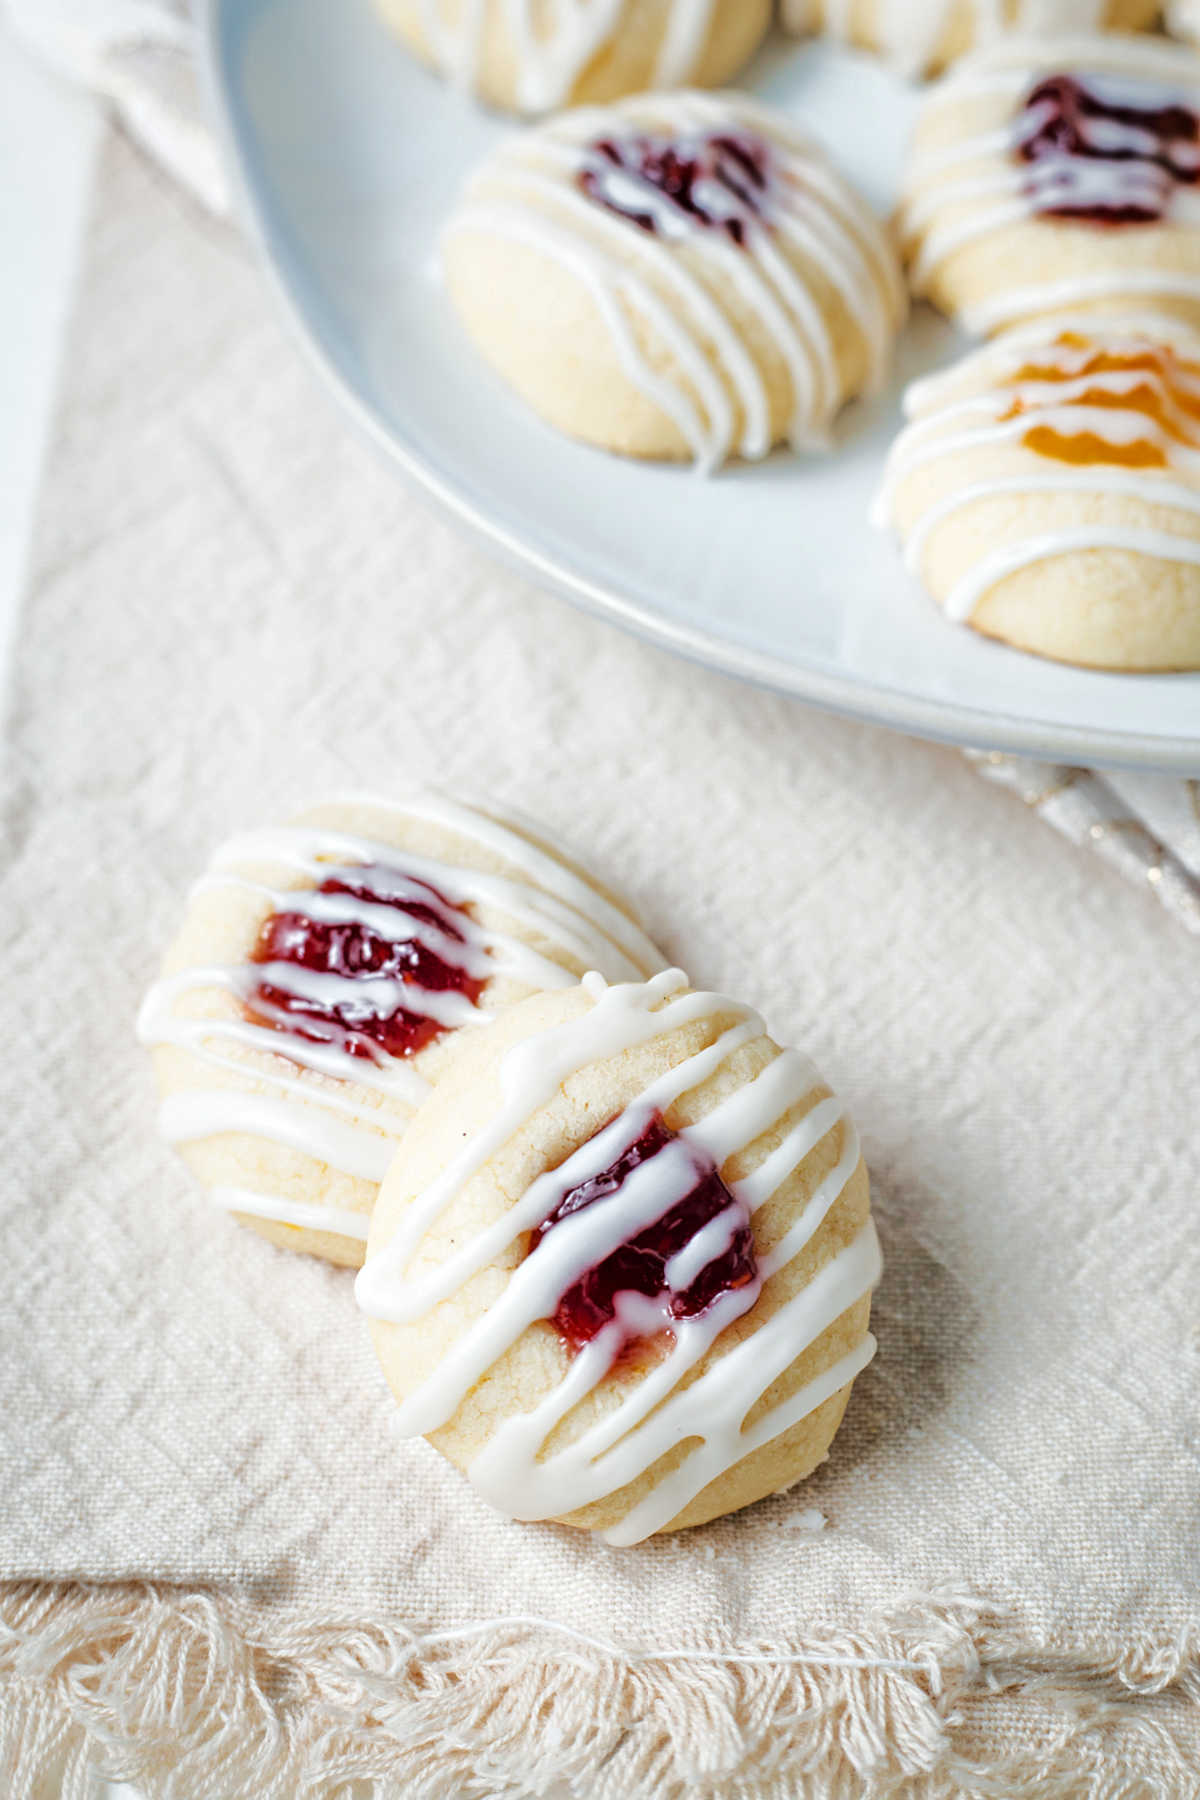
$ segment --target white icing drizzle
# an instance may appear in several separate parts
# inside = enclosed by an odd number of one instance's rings
[[[871,1223],[808,1283],[688,1386],[682,1384],[724,1330],[770,1292],[770,1283],[810,1242],[859,1165],[858,1139],[838,1100],[820,1099],[751,1175],[729,1185],[734,1202],[677,1255],[679,1278],[693,1279],[839,1122],[844,1126],[841,1154],[782,1239],[758,1260],[760,1282],[722,1295],[701,1316],[674,1320],[641,1295],[618,1296],[617,1317],[574,1355],[561,1382],[530,1412],[503,1420],[469,1468],[470,1480],[490,1503],[513,1518],[557,1517],[611,1495],[654,1465],[674,1445],[695,1440],[683,1463],[604,1536],[612,1543],[634,1543],[666,1525],[716,1476],[794,1424],[853,1378],[874,1353],[870,1334],[832,1369],[746,1427],[745,1420],[775,1379],[877,1281],[882,1265]],[[596,974],[585,979],[594,1004],[587,1013],[509,1050],[500,1069],[501,1105],[432,1184],[411,1202],[392,1240],[371,1256],[355,1283],[358,1303],[371,1316],[398,1323],[418,1321],[550,1216],[568,1191],[606,1168],[639,1136],[649,1118],[710,1077],[737,1048],[760,1037],[766,1028],[754,1012],[714,994],[689,992],[684,974],[672,969],[643,984],[609,986]],[[697,1151],[718,1165],[756,1141],[821,1083],[808,1058],[786,1051],[626,1179],[614,1195],[559,1222],[513,1270],[500,1297],[455,1341],[429,1376],[400,1406],[400,1426],[407,1434],[430,1433],[449,1421],[463,1400],[530,1325],[552,1316],[562,1296],[591,1268],[678,1202],[694,1186]],[[731,1020],[714,1042],[650,1084],[622,1114],[576,1150],[561,1166],[539,1177],[506,1213],[426,1273],[410,1266],[423,1241],[478,1171],[551,1098],[565,1079],[590,1065],[691,1022],[721,1015]],[[616,1408],[567,1447],[544,1454],[553,1429],[603,1380],[630,1331],[656,1330],[669,1320],[674,1346]]]
[[[305,1114],[289,1100],[227,1088],[215,1088],[174,1093],[163,1098],[159,1112],[159,1132],[172,1147],[229,1133],[241,1133],[267,1139],[285,1148],[298,1151],[342,1173],[378,1184],[383,1179],[395,1151],[395,1137],[352,1127],[337,1121]]]
[[[1072,553],[1109,548],[1200,567],[1200,542],[1162,531],[1090,526],[1070,531],[1060,531],[1030,536],[1014,546],[992,552],[954,586],[944,603],[947,616],[958,623],[969,620],[983,596],[1009,575],[1030,566]]]
[[[956,14],[963,8],[964,0],[876,0],[873,30],[879,49],[906,75],[916,76],[931,68]],[[987,44],[1009,30],[1045,35],[1064,31],[1100,28],[1108,14],[1109,0],[1017,0],[1014,8],[1004,0],[965,0],[970,15],[970,43]],[[820,28],[846,42],[855,41],[856,0],[785,0],[784,19],[789,28],[801,34]]]
[[[1087,118],[1081,126],[1094,148],[1110,153],[1090,158],[1066,153],[1025,161],[1018,151],[1044,124],[1043,108],[1022,109],[1026,96],[1046,77],[1060,73],[1079,79],[1091,93],[1113,105],[1151,111],[1177,104],[1200,112],[1200,66],[1188,51],[1148,39],[1101,33],[1035,40],[1032,36],[1004,39],[985,52],[965,58],[929,93],[927,115],[947,106],[999,98],[1012,103],[1011,117],[999,123],[986,109],[979,127],[951,143],[917,151],[911,162],[897,224],[914,294],[929,294],[946,262],[963,248],[1016,224],[1040,217],[1053,227],[1072,222],[1046,213],[1054,205],[1138,207],[1179,226],[1200,227],[1200,190],[1175,180],[1153,160],[1158,140],[1139,125],[1107,117]],[[973,332],[988,332],[1040,312],[1140,294],[1200,303],[1200,272],[1129,267],[1129,257],[1113,257],[1110,265],[1064,280],[1013,282],[967,310],[964,321]],[[1200,165],[1200,145],[1173,139],[1172,153],[1179,165]],[[1084,218],[1075,229],[1096,229]]]
[[[1053,314],[1094,301],[1123,301],[1142,297],[1163,302],[1177,300],[1200,305],[1200,276],[1174,270],[1127,267],[1121,273],[1114,271],[1052,282],[1016,286],[998,292],[964,309],[960,321],[974,335],[988,335],[1038,313]]]
[[[419,0],[423,37],[436,64],[459,86],[471,92],[479,87],[487,31],[501,20],[516,64],[516,107],[527,113],[546,112],[565,105],[588,66],[628,25],[629,0],[557,0],[553,8],[539,8],[536,0],[462,0],[456,13],[442,0]],[[673,87],[694,78],[709,35],[717,0],[663,0],[663,29],[652,79],[655,86]]]
[[[793,403],[787,436],[797,447],[822,444],[845,398],[830,326],[789,255],[815,260],[841,301],[863,343],[869,388],[882,381],[905,302],[898,266],[877,220],[835,172],[819,148],[795,127],[742,95],[679,94],[643,96],[606,109],[579,109],[506,143],[473,177],[445,235],[477,232],[534,248],[574,274],[596,303],[628,380],[673,420],[701,468],[711,469],[734,453],[753,460],[767,455],[774,441],[767,377],[721,297],[727,291],[751,313],[790,377]],[[591,147],[598,141],[646,136],[667,138],[687,155],[713,134],[742,134],[765,144],[770,172],[756,210],[741,216],[745,241],[737,244],[721,226],[702,223],[637,172],[608,165]],[[655,231],[645,230],[586,195],[578,183],[584,170],[612,199],[654,219]],[[703,196],[719,219],[732,213],[732,194],[710,181]],[[639,322],[669,354],[668,367],[647,355],[638,339]]]
[[[369,1226],[368,1215],[345,1208],[303,1202],[234,1187],[216,1186],[209,1190],[210,1200],[220,1209],[283,1223],[297,1228],[331,1233],[365,1243]]]
[[[905,531],[905,565],[920,576],[927,547],[940,526],[969,506],[1001,496],[1055,495],[1130,499],[1180,514],[1179,527],[1078,522],[1073,515],[1060,531],[1039,531],[996,546],[957,581],[943,602],[948,618],[968,622],[981,600],[1005,577],[1026,567],[1084,550],[1114,549],[1200,567],[1200,419],[1180,406],[1181,395],[1200,406],[1200,336],[1159,315],[1106,320],[1080,315],[1047,320],[1007,335],[949,370],[912,385],[904,401],[911,421],[892,449],[872,518],[881,527],[894,522],[900,488],[920,469],[950,459],[963,464],[968,479],[927,504]],[[1023,445],[1034,430],[1065,440],[1085,438],[1113,446],[1114,460],[1074,464]],[[968,458],[980,451],[1024,448],[1024,466],[972,480]],[[1097,355],[1126,360],[1150,353],[1159,358],[1159,367],[1085,371]],[[1144,444],[1163,459],[1161,466],[1130,466],[1119,461],[1122,450]],[[1137,401],[1149,388],[1169,427]],[[1030,379],[1021,372],[1032,366],[1051,375]]]
[[[322,826],[295,826],[244,834],[222,846],[195,892],[230,887],[260,899],[263,915],[294,911],[318,922],[361,924],[386,940],[415,940],[477,980],[512,979],[534,990],[573,985],[577,977],[558,957],[600,968],[616,979],[635,977],[661,966],[662,958],[640,928],[583,876],[488,812],[427,792],[401,803],[356,796],[341,803],[438,825],[504,859],[516,871],[511,877],[443,863],[378,840]],[[488,1012],[459,991],[436,992],[393,978],[351,979],[286,962],[256,963],[247,960],[231,966],[193,966],[160,978],[145,997],[137,1025],[143,1043],[182,1050],[201,1064],[239,1080],[169,1095],[160,1110],[160,1129],[170,1143],[183,1144],[230,1132],[249,1133],[376,1185],[382,1178],[408,1117],[429,1093],[429,1083],[413,1064],[332,1020],[297,1019],[259,996],[260,983],[292,996],[353,1004],[359,1016],[402,1009],[450,1028],[487,1021]],[[406,898],[439,912],[428,891],[430,885],[452,906],[494,909],[551,945],[552,955],[540,954],[511,930],[486,927],[468,912],[456,911],[449,921],[455,933],[402,911]],[[333,874],[359,871],[372,868],[373,898],[316,891]],[[258,1211],[296,1224],[313,1209],[290,1198],[260,1194]],[[225,995],[235,1004],[210,1017],[187,1008],[188,998]],[[322,1034],[322,1042],[296,1035],[297,1023]],[[257,878],[263,868],[279,871],[278,885]],[[309,886],[286,886],[287,876],[300,876]],[[246,1092],[246,1080],[267,1092]]]

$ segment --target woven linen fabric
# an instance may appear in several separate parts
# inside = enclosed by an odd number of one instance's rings
[[[47,1745],[70,1754],[69,1795],[100,1762],[159,1793],[208,1800],[346,1794],[526,1796],[562,1781],[587,1800],[909,1794],[1195,1794],[1198,1776],[1200,1252],[1196,1231],[1197,947],[1149,898],[1051,833],[954,753],[828,717],[688,665],[545,597],[478,555],[344,431],[284,334],[245,248],[113,138],[106,149],[6,715],[3,1026],[8,1068],[0,1197],[5,1403],[0,1415],[1,1785],[18,1796]],[[562,1528],[505,1523],[424,1443],[400,1441],[347,1274],[279,1252],[212,1209],[154,1134],[154,1095],[133,1018],[189,884],[221,838],[344,788],[395,789],[416,779],[493,792],[571,838],[641,906],[648,928],[695,978],[760,1005],[777,1037],[810,1049],[861,1125],[887,1265],[875,1308],[879,1357],[860,1379],[830,1459],[804,1487],[698,1531],[619,1551]]]

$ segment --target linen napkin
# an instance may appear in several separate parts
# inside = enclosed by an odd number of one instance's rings
[[[29,47],[69,76],[105,96],[128,133],[215,215],[228,216],[231,198],[205,114],[194,70],[194,37],[189,0],[0,0]],[[972,754],[980,774],[1013,792],[1074,843],[1089,848],[1153,894],[1185,928],[1200,933],[1200,780],[1151,774],[1125,775],[984,752]]]
[[[587,1800],[782,1800],[786,1797],[1192,1795],[1199,1781],[1200,1255],[1195,1229],[1197,1027],[1194,943],[1148,900],[980,784],[958,754],[829,718],[682,663],[538,593],[465,547],[342,430],[284,336],[247,250],[113,138],[102,166],[5,723],[2,1019],[11,1072],[1,1130],[0,1483],[0,1791],[24,1798],[51,1753],[66,1757],[68,1800],[103,1766],[170,1800],[513,1797],[566,1790]],[[648,928],[696,979],[760,1004],[779,1039],[808,1047],[861,1123],[887,1266],[874,1311],[880,1354],[859,1382],[831,1458],[803,1488],[701,1530],[617,1551],[560,1528],[506,1524],[421,1442],[402,1443],[345,1274],[275,1250],[214,1211],[153,1136],[154,1100],[132,1020],[189,882],[222,837],[344,788],[391,790],[416,778],[493,793],[573,838],[642,908]]]

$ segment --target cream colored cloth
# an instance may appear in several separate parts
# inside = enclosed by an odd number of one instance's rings
[[[957,754],[826,717],[691,667],[531,590],[464,544],[348,435],[285,337],[248,254],[114,139],[105,158],[7,718],[3,1020],[8,1072],[1,1185],[0,1576],[31,1580],[3,1602],[0,1791],[56,1744],[139,1777],[150,1793],[209,1800],[338,1795],[352,1775],[380,1796],[526,1796],[560,1777],[589,1800],[783,1800],[801,1794],[1082,1794],[1127,1773],[1163,1797],[1196,1793],[1200,1503],[1200,1241],[1197,1234],[1197,946],[1152,901],[1049,832],[1012,796],[985,788]],[[625,1550],[496,1518],[425,1444],[400,1442],[346,1274],[277,1252],[211,1209],[154,1136],[154,1098],[132,1019],[188,885],[220,838],[347,786],[388,790],[417,777],[491,792],[544,818],[636,897],[650,929],[695,978],[760,1004],[779,1038],[808,1047],[857,1115],[872,1170],[887,1271],[876,1301],[880,1356],[860,1381],[830,1460],[804,1488],[698,1532]]]

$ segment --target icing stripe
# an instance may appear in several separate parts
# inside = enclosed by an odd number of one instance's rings
[[[510,1049],[502,1064],[498,1110],[429,1187],[410,1201],[392,1239],[370,1257],[356,1282],[356,1298],[370,1316],[398,1323],[417,1323],[547,1218],[571,1189],[609,1166],[650,1118],[714,1075],[737,1049],[764,1036],[758,1014],[716,995],[686,991],[686,978],[676,969],[643,984],[610,987],[593,975],[585,983],[595,1004],[587,1013]],[[619,1316],[573,1356],[561,1381],[532,1411],[503,1421],[471,1465],[469,1477],[491,1504],[520,1519],[561,1516],[609,1496],[653,1466],[668,1448],[694,1437],[698,1442],[677,1471],[606,1535],[614,1543],[634,1542],[669,1523],[709,1481],[834,1394],[870,1359],[871,1341],[746,1429],[745,1418],[779,1375],[879,1279],[879,1246],[869,1223],[852,1243],[692,1384],[681,1385],[723,1332],[760,1300],[760,1287],[725,1293],[701,1316],[669,1321],[674,1347],[610,1412],[572,1444],[547,1455],[544,1445],[557,1424],[604,1379],[627,1334]],[[755,1142],[810,1095],[820,1096],[753,1173],[730,1186],[735,1198],[755,1212],[836,1127],[843,1131],[840,1154],[793,1225],[758,1265],[765,1284],[788,1268],[809,1242],[859,1166],[858,1138],[835,1098],[820,1095],[821,1079],[807,1057],[784,1051],[633,1174],[603,1203],[562,1220],[512,1271],[501,1294],[451,1345],[430,1375],[400,1405],[400,1428],[426,1434],[446,1424],[488,1371],[534,1322],[552,1316],[560,1299],[587,1271],[673,1206],[695,1181],[695,1151],[720,1164]],[[551,1099],[564,1080],[595,1063],[693,1022],[716,1017],[729,1020],[714,1042],[651,1082],[625,1110],[556,1168],[540,1176],[505,1214],[428,1271],[410,1268],[421,1246],[475,1174]],[[726,1245],[740,1213],[730,1207],[678,1254],[683,1275],[693,1275]]]
[[[234,1187],[216,1186],[209,1190],[209,1198],[219,1209],[283,1223],[301,1229],[326,1232],[365,1242],[368,1234],[370,1214],[345,1208],[300,1202],[290,1197],[273,1196]]]
[[[928,509],[908,537],[904,547],[905,565],[911,573],[920,574],[925,547],[936,528],[955,513],[978,501],[1004,495],[1028,495],[1042,493],[1095,494],[1096,482],[1086,476],[1031,476],[972,483]],[[1122,474],[1114,477],[1107,491],[1154,505],[1175,507],[1196,515],[1200,523],[1200,490],[1147,477]]]
[[[655,69],[653,85],[660,88],[673,88],[686,84],[696,72],[711,30],[718,0],[690,0],[690,4],[676,1],[671,6]]]
[[[1056,314],[1084,303],[1145,296],[1162,301],[1178,300],[1200,304],[1200,276],[1167,269],[1156,270],[1125,267],[1118,271],[1005,289],[963,309],[961,316],[963,327],[973,335],[986,335],[1040,312]]]
[[[166,1096],[159,1109],[159,1130],[168,1144],[177,1145],[234,1132],[265,1138],[285,1148],[295,1150],[348,1175],[377,1183],[381,1182],[396,1150],[394,1139],[320,1118],[310,1118],[286,1100],[223,1088],[177,1092]]]
[[[960,623],[969,619],[985,594],[1008,576],[1036,563],[1052,560],[1077,551],[1113,549],[1200,567],[1200,543],[1160,531],[1097,527],[1041,534],[1024,539],[1020,543],[994,551],[954,585],[943,604],[948,618]]]
[[[175,1003],[189,994],[224,989],[240,1001],[249,992],[253,970],[251,964],[232,967],[198,967],[161,978],[149,991],[139,1013],[137,1030],[140,1041],[149,1046],[168,1046],[189,1052],[211,1066],[264,1081],[311,1104],[358,1118],[364,1109],[351,1097],[325,1086],[298,1080],[279,1069],[279,1062],[328,1076],[357,1089],[367,1089],[393,1097],[402,1107],[415,1108],[429,1093],[429,1083],[414,1069],[398,1059],[385,1058],[386,1067],[351,1057],[332,1044],[320,1044],[236,1017],[205,1017],[176,1012]],[[271,1057],[273,1065],[249,1064],[214,1048],[214,1039]]]

